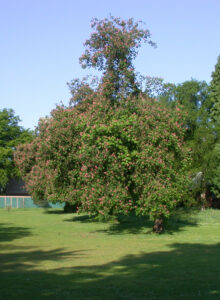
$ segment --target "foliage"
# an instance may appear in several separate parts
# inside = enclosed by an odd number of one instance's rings
[[[99,84],[98,78],[94,77],[89,81],[89,76],[85,77],[81,80],[77,78],[73,79],[70,83],[68,83],[69,88],[72,95],[72,96],[69,103],[70,103],[70,107],[72,105],[75,105],[83,101],[85,101],[95,96],[95,91],[96,93],[98,82]]]
[[[211,116],[218,126],[220,125],[220,57],[219,55],[215,68],[214,72],[212,74],[212,79],[210,85],[210,90],[211,108]]]
[[[158,78],[147,78],[146,87],[145,93],[151,97],[154,96],[161,102],[172,108],[179,104],[183,105],[183,109],[187,112],[187,116],[185,125],[187,129],[186,134],[186,140],[193,139],[196,129],[202,126],[206,126],[210,120],[209,111],[209,89],[208,84],[204,81],[198,81],[194,79],[189,80],[179,84],[164,83],[162,79]]]
[[[181,104],[184,110],[187,114],[186,121],[185,125],[187,129],[185,139],[188,140],[194,139],[194,135],[197,129],[202,127],[206,127],[210,124],[210,105],[209,88],[208,84],[204,81],[198,81],[194,79],[189,80],[179,84],[165,83],[162,78],[152,77],[147,77],[146,82],[145,93],[151,98],[155,98],[162,103],[172,108],[177,105]]]
[[[164,102],[166,104],[174,100],[173,93],[176,86],[174,85],[176,84],[166,83],[165,83],[163,79],[159,77],[155,77],[147,76],[144,78],[143,76],[143,82],[145,83],[145,87],[144,92],[147,96],[153,99],[154,98],[160,100],[160,102]]]
[[[80,211],[85,211],[91,214],[99,214],[105,217],[122,213],[128,214],[134,210],[139,214],[149,214],[155,220],[168,218],[179,202],[183,201],[187,191],[187,170],[189,162],[189,155],[183,144],[184,130],[181,125],[182,115],[178,106],[175,111],[170,110],[153,100],[143,98],[122,101],[117,108],[108,106],[101,99],[91,104],[86,103],[87,109],[82,113],[83,103],[71,108],[59,107],[53,111],[51,119],[40,124],[39,135],[31,144],[23,145],[16,151],[16,161],[24,177],[28,190],[34,198],[46,198],[52,202],[60,201],[68,202],[73,205],[78,205]]]
[[[208,116],[207,108],[208,96],[208,87],[207,83],[203,81],[199,81],[192,79],[176,86],[176,88],[174,91],[174,96],[176,100],[184,107],[188,114],[188,118],[186,119],[187,133],[186,139],[189,140],[194,138],[194,134],[197,128],[204,126],[203,125],[207,126]]]
[[[111,16],[109,19],[99,20],[95,18],[91,21],[91,26],[94,30],[89,39],[84,44],[86,48],[85,53],[80,58],[80,62],[83,68],[89,67],[93,67],[103,72],[101,83],[99,89],[103,97],[114,102],[123,98],[125,98],[129,95],[138,95],[140,92],[140,88],[136,78],[137,76],[134,71],[133,60],[137,57],[138,49],[141,45],[141,42],[147,42],[154,47],[156,45],[150,39],[150,33],[148,30],[140,29],[141,22],[134,22],[132,18],[126,21]]]
[[[19,177],[19,171],[17,167],[15,167],[13,159],[13,152],[16,146],[19,144],[30,141],[32,138],[32,133],[28,130],[24,129],[18,124],[20,120],[18,116],[15,116],[13,109],[2,109],[0,112],[0,192],[3,192],[6,185],[9,179],[15,177]]]
[[[146,81],[146,88],[145,92],[151,97],[155,97],[162,103],[169,107],[173,108],[177,105],[181,104],[184,110],[187,114],[184,125],[187,130],[184,139],[186,143],[191,150],[192,156],[192,160],[191,171],[193,175],[193,182],[200,174],[202,179],[201,184],[198,185],[192,184],[195,195],[199,195],[205,192],[210,199],[210,186],[217,196],[217,188],[216,183],[218,179],[214,179],[218,168],[216,164],[218,160],[216,157],[217,149],[216,144],[219,138],[219,132],[217,124],[211,120],[210,110],[212,105],[211,103],[210,88],[206,82],[193,79],[184,82],[180,84],[176,84],[164,83],[161,78],[152,78],[148,77]]]
[[[38,127],[36,130],[36,135],[34,139],[29,143],[21,144],[17,147],[15,152],[14,157],[16,164],[19,168],[21,175],[25,182],[27,190],[32,197],[35,203],[40,204],[46,203],[48,202],[45,196],[45,192],[46,186],[49,181],[47,182],[46,178],[47,174],[47,170],[46,166],[42,164],[41,154],[46,155],[46,152],[42,153],[46,146],[46,141],[42,140],[44,135],[47,127],[51,120],[47,118],[41,118],[39,121]],[[37,151],[41,148],[41,152]]]
[[[218,199],[220,199],[220,144],[218,143],[217,142],[211,154],[211,155],[210,159],[209,164],[210,162],[207,174],[207,179],[211,187],[211,190]]]
[[[210,110],[210,117],[213,121],[213,126],[215,134],[215,142],[214,147],[209,159],[209,163],[207,175],[207,179],[209,183],[210,187],[211,190],[218,199],[220,199],[220,186],[219,182],[220,176],[220,145],[219,141],[220,117],[220,57],[219,55],[215,68],[214,72],[212,74],[212,78],[209,89],[210,91],[210,102],[209,106]]]
[[[187,81],[181,84],[177,85],[174,91],[174,100],[183,105],[184,109],[187,113],[186,124],[187,129],[185,137],[186,144],[192,149],[192,171],[195,173],[202,171],[205,178],[210,162],[210,158],[212,154],[212,151],[218,138],[215,127],[213,123],[210,119],[210,105],[209,88],[207,83],[203,81],[191,80],[192,81]]]

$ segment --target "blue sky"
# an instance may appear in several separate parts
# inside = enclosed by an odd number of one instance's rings
[[[0,108],[12,108],[22,120],[21,125],[27,128],[35,129],[39,118],[48,115],[55,105],[61,101],[65,104],[69,102],[70,95],[66,83],[74,78],[84,76],[90,73],[90,70],[81,70],[78,60],[84,50],[83,44],[91,33],[90,20],[94,17],[102,19],[110,14],[125,19],[132,17],[136,20],[144,21],[158,47],[155,49],[146,44],[140,50],[139,55],[135,62],[136,70],[143,75],[162,77],[167,82],[181,83],[192,78],[209,82],[220,51],[220,0],[214,0],[122,0],[113,0],[109,1],[97,0],[88,1],[68,0],[0,0],[0,89],[1,93]]]

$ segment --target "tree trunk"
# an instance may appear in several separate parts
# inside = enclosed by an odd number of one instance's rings
[[[75,205],[69,204],[71,203],[66,202],[64,208],[64,212],[67,213],[75,213],[77,210],[77,205],[73,204]]]
[[[156,219],[154,223],[153,230],[155,233],[161,233],[163,230],[164,229],[163,224],[163,222],[164,224],[163,219]]]

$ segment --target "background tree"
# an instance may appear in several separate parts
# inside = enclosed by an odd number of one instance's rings
[[[17,145],[22,143],[31,141],[32,137],[32,133],[28,130],[25,129],[19,125],[20,120],[18,116],[15,116],[13,109],[2,109],[0,112],[0,190],[2,194],[10,178],[19,177],[19,169],[15,166],[13,158],[13,153]]]
[[[215,69],[213,73],[212,74],[212,79],[210,85],[210,92],[211,110],[211,114],[212,118],[219,127],[220,123],[220,57],[219,55],[217,62],[216,66],[215,64]]]
[[[204,81],[198,81],[194,79],[178,84],[164,83],[161,78],[153,78],[147,76],[145,93],[152,98],[155,98],[162,103],[168,106],[173,107],[177,105],[181,104],[183,108],[186,112],[188,116],[186,119],[186,123],[185,125],[187,129],[186,136],[187,140],[193,139],[194,134],[196,129],[201,126],[205,124],[206,126],[210,119],[209,112],[209,89],[208,84]]]
[[[215,138],[215,142],[216,142],[212,148],[211,154],[209,157],[206,179],[208,181],[210,189],[214,194],[216,198],[214,205],[220,207],[220,185],[219,181],[220,175],[220,143],[219,139],[220,135],[220,57],[219,55],[215,69],[212,74],[212,78],[209,89],[210,91],[210,97],[209,108],[210,112],[209,116],[212,121],[212,126],[214,133]]]
[[[154,77],[148,76],[144,77],[143,75],[142,80],[142,81],[144,85],[144,94],[148,96],[148,97],[152,99],[156,99],[162,103],[164,103],[166,105],[172,101],[174,101],[175,100],[174,95],[174,91],[176,87],[176,85],[171,83],[165,83],[163,79],[159,77]]]

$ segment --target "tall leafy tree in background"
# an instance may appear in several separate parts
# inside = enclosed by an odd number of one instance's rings
[[[217,60],[217,64],[215,65],[215,69],[212,74],[212,79],[210,85],[210,92],[211,110],[211,115],[216,124],[220,125],[220,55]]]
[[[187,134],[186,139],[193,139],[194,134],[196,129],[202,125],[207,123],[207,119],[208,117],[206,109],[206,102],[208,99],[208,84],[204,81],[199,81],[192,79],[192,80],[184,82],[175,86],[174,93],[174,99],[183,106],[187,113],[188,113],[188,117],[186,121],[187,130]]]
[[[209,89],[208,84],[204,81],[198,81],[193,79],[176,85],[173,89],[173,101],[169,102],[172,107],[178,103],[182,105],[187,115],[186,121],[185,125],[187,130],[185,136],[185,140],[190,148],[192,149],[193,165],[194,172],[203,171],[207,168],[207,156],[213,148],[214,143],[216,138],[214,134],[213,125],[210,119],[209,107],[210,103],[209,96]]]
[[[209,89],[208,84],[204,81],[198,81],[194,79],[189,80],[179,84],[164,83],[161,78],[147,78],[145,93],[152,98],[156,97],[159,101],[172,108],[177,105],[181,104],[188,115],[185,125],[187,129],[186,139],[188,140],[193,139],[194,134],[196,129],[200,126],[206,124],[210,118],[208,110],[209,104]]]
[[[220,199],[220,139],[219,141],[220,133],[220,55],[217,60],[217,64],[215,65],[215,69],[212,74],[212,79],[210,83],[210,106],[209,104],[210,112],[210,117],[212,120],[214,125],[215,134],[217,142],[212,152],[211,159],[210,157],[208,172],[207,177],[210,184],[211,190],[215,195],[218,199]],[[220,206],[219,200],[216,205],[216,206]]]
[[[195,179],[200,172],[202,175],[201,179],[197,187],[195,184],[195,192],[202,205],[210,205],[210,203],[205,203],[209,194],[210,188],[210,175],[215,170],[216,166],[213,165],[213,152],[219,137],[215,125],[212,121],[210,114],[210,90],[208,84],[204,81],[190,80],[176,86],[175,91],[175,99],[183,105],[188,115],[186,121],[187,131],[185,137],[186,144],[191,148],[192,154],[192,164],[191,168]]]
[[[25,142],[29,142],[32,138],[32,133],[19,125],[20,120],[18,116],[15,115],[13,109],[4,109],[0,110],[0,192],[3,192],[10,178],[19,177],[19,169],[15,166],[13,158],[13,153],[17,145]]]

